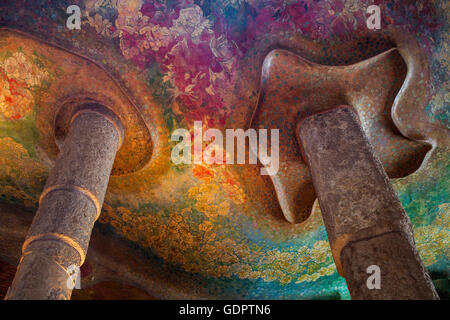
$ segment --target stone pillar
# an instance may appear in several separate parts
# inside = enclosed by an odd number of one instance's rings
[[[82,265],[85,259],[91,233],[94,223],[98,219],[117,150],[120,148],[124,134],[121,122],[115,114],[105,107],[95,104],[88,104],[79,108],[73,115],[69,132],[64,141],[54,167],[50,174],[39,202],[39,207],[22,248],[22,256],[13,282],[5,299],[70,299],[71,290],[69,273]]]
[[[346,280],[352,299],[439,299],[434,287],[415,248],[412,226],[380,162],[376,156],[360,124],[358,116],[351,107],[342,106],[309,116],[298,124],[297,136],[302,149],[303,158],[309,167],[333,254],[338,271]],[[380,272],[380,289],[376,286],[377,266]]]

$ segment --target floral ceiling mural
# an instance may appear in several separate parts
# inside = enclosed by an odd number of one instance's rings
[[[143,0],[32,1],[20,0],[0,3],[0,26],[21,31],[85,57],[102,67],[123,89],[147,121],[155,121],[159,133],[161,154],[171,152],[170,131],[182,127],[192,128],[194,120],[202,120],[205,127],[223,128],[244,125],[257,101],[261,61],[268,50],[278,47],[296,50],[317,63],[341,65],[350,64],[384,51],[392,45],[382,35],[370,44],[363,41],[370,33],[367,29],[365,7],[376,3],[381,7],[383,28],[401,28],[415,37],[429,58],[431,74],[431,98],[425,111],[431,122],[448,127],[449,114],[448,95],[449,53],[448,4],[445,0],[423,1],[233,0],[198,0],[151,1]],[[221,298],[350,298],[344,280],[337,274],[318,206],[307,221],[299,225],[291,225],[283,219],[270,179],[259,176],[257,167],[214,165],[173,165],[167,159],[155,161],[135,174],[111,178],[102,213],[97,228],[106,235],[120,239],[144,255],[147,262],[165,270],[166,276],[151,275],[156,283],[150,291],[158,297],[197,296],[213,296]],[[47,89],[61,77],[63,68],[54,64],[52,57],[0,38],[0,199],[35,210],[51,164],[42,149],[40,134],[43,124],[36,121]],[[425,264],[435,279],[447,278],[449,263],[449,146],[438,145],[424,167],[409,176],[391,181],[414,225],[417,248]],[[66,8],[73,3],[79,5],[83,13],[81,30],[71,31],[65,28]],[[192,279],[178,290],[184,294],[165,293],[161,287],[172,285],[175,279]],[[325,43],[323,50],[302,49],[305,42],[312,46]],[[351,43],[352,50],[340,51],[344,43]]]

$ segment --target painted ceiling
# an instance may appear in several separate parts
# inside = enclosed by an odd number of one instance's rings
[[[417,248],[440,293],[445,293],[449,267],[449,97],[449,6],[446,0],[423,1],[239,0],[164,1],[130,0],[47,1],[3,0],[0,4],[0,98],[0,201],[35,213],[39,196],[58,151],[53,135],[52,115],[63,98],[83,96],[105,99],[118,107],[133,124],[129,129],[131,150],[120,150],[108,188],[101,216],[95,228],[84,271],[83,285],[89,286],[103,279],[124,283],[141,289],[158,298],[190,298],[194,297],[277,299],[350,298],[345,282],[337,273],[318,206],[313,206],[311,215],[304,223],[292,224],[285,220],[272,179],[259,175],[260,165],[175,165],[170,160],[170,150],[176,143],[169,138],[176,127],[192,129],[194,120],[202,120],[205,128],[247,128],[260,99],[262,64],[268,53],[275,49],[283,49],[321,65],[342,66],[357,63],[402,45],[402,36],[413,40],[422,53],[408,55],[426,65],[430,77],[419,75],[413,84],[420,94],[406,101],[403,122],[398,120],[385,135],[376,124],[376,115],[388,115],[408,71],[399,56],[385,73],[390,75],[395,88],[378,111],[369,105],[364,111],[363,125],[373,144],[381,146],[379,154],[403,205],[413,224]],[[365,8],[374,3],[381,7],[382,27],[379,31],[367,30]],[[66,29],[67,6],[77,4],[82,10],[81,30]],[[16,256],[0,245],[0,259],[14,265],[20,253]],[[285,103],[285,96],[274,90],[275,103]],[[279,124],[290,123],[287,115],[280,114]],[[274,86],[287,87],[286,82],[275,80]],[[0,226],[0,239],[6,239],[5,231]],[[12,224],[13,218],[0,220]]]

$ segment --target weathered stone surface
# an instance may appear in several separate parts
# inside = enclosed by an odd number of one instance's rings
[[[6,299],[11,300],[66,300],[70,299],[72,290],[69,289],[67,284],[69,279],[69,275],[66,271],[69,266],[75,264],[79,261],[79,255],[75,250],[62,242],[49,240],[50,241],[42,240],[31,243],[26,252],[22,257],[12,284],[7,293]]]
[[[72,265],[82,266],[85,258],[93,226],[100,212],[116,153],[120,145],[120,139],[123,133],[120,121],[110,112],[98,106],[88,106],[83,110],[75,115],[70,131],[62,147],[57,161],[48,179],[40,200],[40,206],[31,226],[24,244],[22,258],[12,285],[6,299],[69,299],[72,291],[67,285],[68,275],[67,268]]]
[[[397,282],[385,286],[373,297],[380,298],[408,298],[435,297],[436,293],[426,272],[415,250],[412,226],[388,178],[361,127],[357,114],[351,107],[342,106],[309,116],[299,123],[297,131],[299,141],[302,147],[303,157],[310,169],[315,190],[317,194],[334,259],[339,273],[347,278],[352,298],[370,298],[370,295],[360,296],[361,292],[367,292],[366,282],[361,280],[369,277],[365,270],[371,265],[377,265],[390,272],[399,276]],[[402,239],[399,243],[386,241],[384,235],[393,233]],[[401,263],[397,261],[395,253],[407,249]],[[396,285],[400,288],[411,290],[407,293],[399,294],[400,289],[395,289]],[[360,246],[360,240],[368,247],[361,252]],[[345,260],[341,258],[344,247],[347,251]],[[406,282],[400,285],[398,281]],[[356,244],[355,251],[351,251]],[[427,287],[427,292],[422,291]],[[391,246],[390,250],[385,246]]]
[[[93,193],[102,204],[111,170],[109,167],[112,166],[119,142],[119,136],[115,126],[99,112],[106,113],[108,117],[120,125],[120,120],[117,118],[113,118],[113,114],[107,108],[102,108],[101,111],[80,113],[73,121],[68,135],[66,138],[58,159],[47,181],[45,189],[54,185],[75,185],[87,189]],[[99,107],[87,105],[85,108],[93,109]]]
[[[437,299],[439,298],[414,246],[414,243],[409,242],[408,236],[398,232],[393,232],[350,243],[342,250],[341,257],[344,273],[352,299]],[[369,289],[367,285],[367,279],[371,275],[367,273],[367,267],[371,265],[377,265],[380,269],[380,289]]]
[[[316,197],[309,168],[302,160],[296,139],[296,125],[302,118],[341,104],[351,104],[360,115],[368,139],[372,144],[375,152],[380,158],[389,177],[402,177],[416,170],[428,150],[427,146],[400,135],[391,118],[386,116],[394,106],[393,102],[404,82],[406,66],[398,50],[389,50],[373,57],[348,66],[338,66],[317,64],[291,52],[277,49],[269,53],[264,60],[261,77],[260,97],[251,121],[252,128],[280,129],[279,171],[271,177],[284,217],[291,223],[303,223],[309,216]]]

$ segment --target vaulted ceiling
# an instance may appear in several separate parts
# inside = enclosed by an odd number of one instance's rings
[[[54,116],[63,102],[90,99],[103,101],[129,121],[127,149],[120,150],[114,166],[101,216],[95,227],[83,272],[83,287],[97,288],[90,296],[107,298],[115,283],[124,283],[133,297],[182,298],[349,298],[344,279],[337,274],[318,206],[314,205],[314,192],[300,192],[292,186],[310,180],[292,175],[297,169],[286,169],[280,184],[260,174],[260,165],[175,165],[170,160],[173,130],[177,128],[193,129],[193,120],[202,120],[205,128],[282,127],[286,149],[293,142],[291,128],[306,104],[337,103],[343,99],[358,107],[364,128],[391,178],[395,189],[414,226],[418,251],[436,283],[448,276],[449,203],[448,64],[448,4],[445,0],[429,1],[381,1],[382,30],[367,30],[365,9],[373,1],[251,1],[151,1],[143,0],[31,1],[2,1],[0,8],[0,254],[4,268],[14,268],[20,257],[20,248],[37,206],[38,199],[58,151],[55,139]],[[311,91],[308,97],[295,85],[303,81],[320,81],[326,70],[352,65],[371,58],[367,77],[337,84],[355,89],[345,97],[328,95],[335,86],[330,82],[322,93]],[[283,67],[272,73],[266,82],[260,82],[265,58],[274,49],[287,50],[289,58],[277,60]],[[289,206],[278,201],[284,197],[295,207],[305,207],[310,218],[299,224],[289,223],[284,217]],[[67,6],[77,4],[82,11],[81,30],[66,28]],[[307,74],[296,59],[306,59],[320,66]],[[275,113],[269,124],[264,122],[263,112]],[[89,297],[85,290],[79,297]]]

